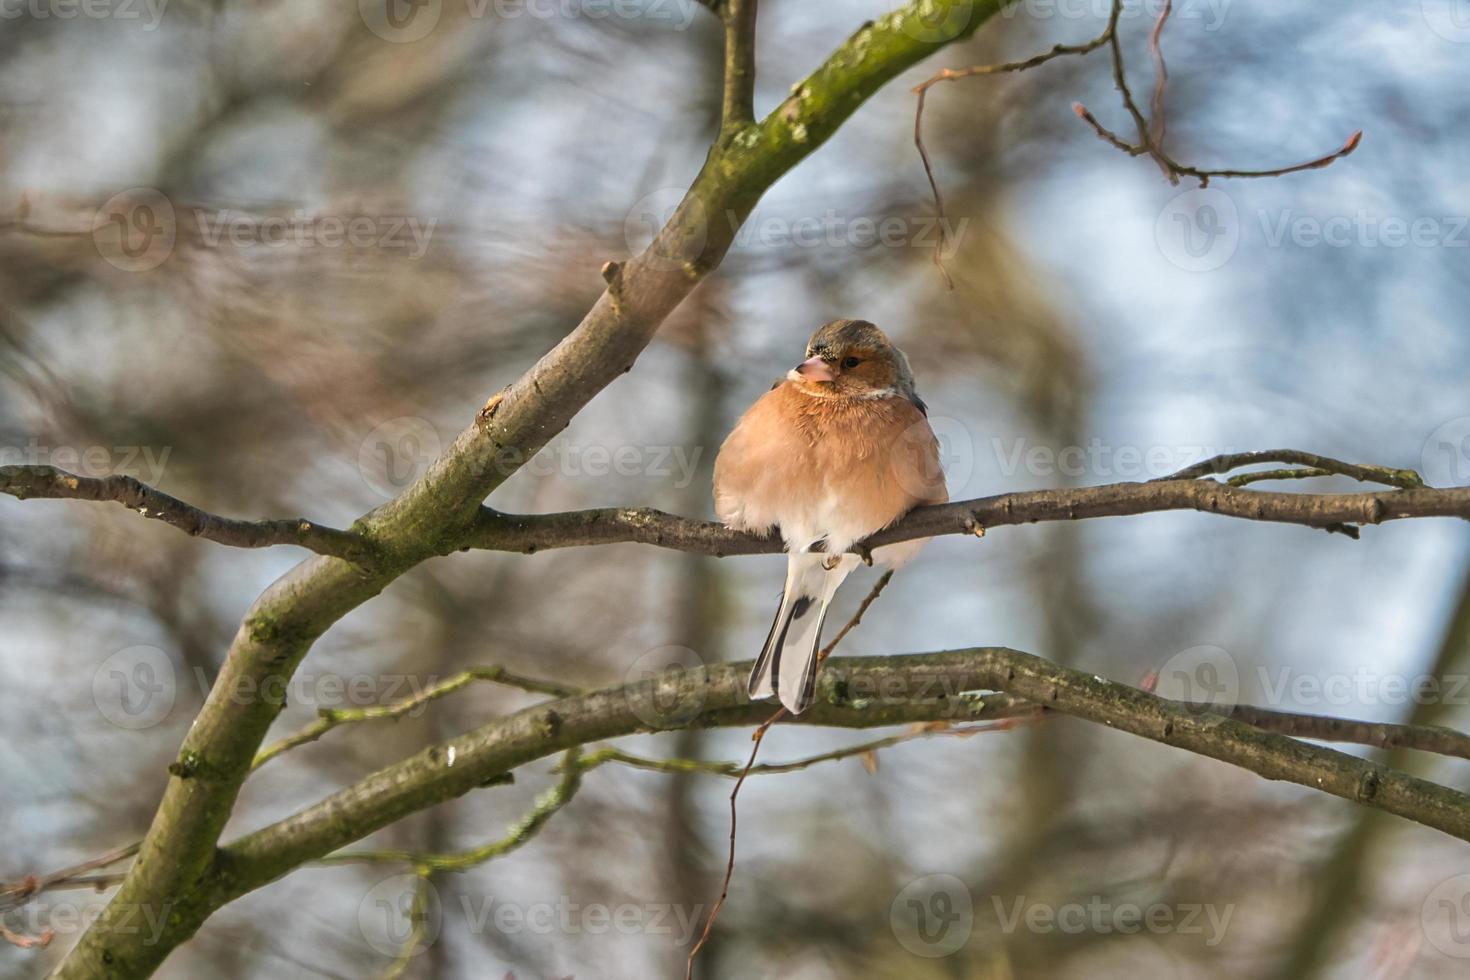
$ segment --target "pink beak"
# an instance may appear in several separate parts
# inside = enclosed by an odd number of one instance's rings
[[[835,380],[835,376],[830,365],[820,357],[813,357],[806,360],[796,367],[796,371],[808,380],[816,382],[830,382]]]

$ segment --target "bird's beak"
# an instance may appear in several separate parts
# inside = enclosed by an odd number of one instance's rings
[[[795,372],[804,380],[812,382],[833,382],[835,378],[831,365],[821,357],[812,357],[803,362],[795,368]]]

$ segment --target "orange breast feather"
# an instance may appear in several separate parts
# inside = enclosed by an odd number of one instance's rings
[[[723,446],[715,466],[715,503],[718,516],[731,526],[759,532],[779,525],[789,544],[804,546],[806,537],[827,537],[844,546],[892,523],[916,505],[947,501],[937,442],[925,418],[913,403],[901,396],[870,399],[812,397],[787,381],[763,396],[743,416]]]

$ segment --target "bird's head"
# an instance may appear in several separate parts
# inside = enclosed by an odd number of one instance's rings
[[[788,373],[788,378],[800,385],[810,393],[829,396],[872,397],[896,393],[908,394],[914,385],[905,357],[873,323],[864,320],[840,319],[825,324],[813,334],[806,349],[806,359]]]

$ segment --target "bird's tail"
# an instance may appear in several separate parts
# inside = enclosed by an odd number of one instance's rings
[[[788,559],[788,572],[782,599],[763,649],[753,668],[747,689],[753,698],[777,697],[792,714],[798,714],[810,704],[813,698],[818,649],[827,609],[837,589],[860,560],[854,555],[841,555],[832,569],[825,567],[830,556],[818,553],[791,553]]]

